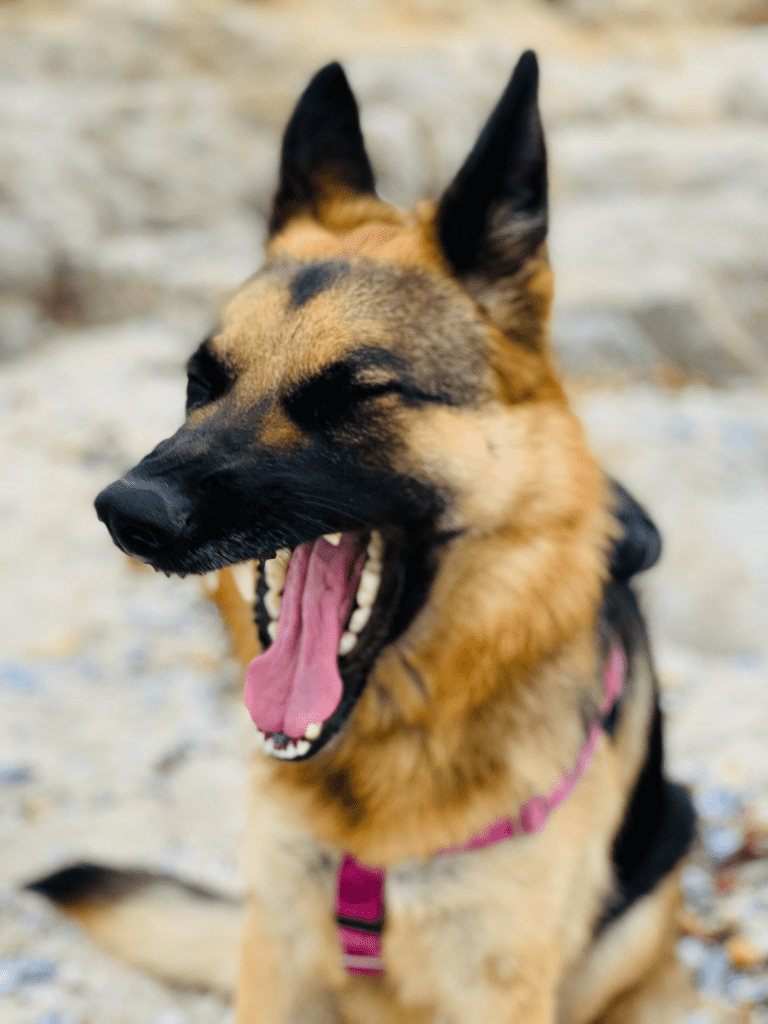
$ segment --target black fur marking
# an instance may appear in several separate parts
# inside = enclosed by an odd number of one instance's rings
[[[344,360],[331,364],[296,388],[282,400],[286,411],[296,424],[311,431],[327,431],[349,422],[366,400],[386,394],[398,394],[406,405],[417,405],[428,402],[454,404],[448,395],[422,391],[407,375],[410,366],[406,360],[385,349],[368,348],[361,350]],[[400,374],[375,382],[367,382],[362,374],[366,369]]]
[[[45,896],[56,904],[67,906],[96,901],[117,902],[146,887],[157,879],[148,871],[120,871],[88,863],[79,863],[29,884],[25,888]]]
[[[233,902],[226,898],[196,885],[182,882],[172,877],[153,873],[143,870],[119,870],[87,863],[78,863],[27,885],[25,889],[39,893],[58,905],[65,907],[97,902],[116,903],[128,898],[150,885],[161,883],[175,886],[200,899]]]
[[[357,194],[375,194],[374,175],[366,152],[360,127],[358,107],[341,66],[335,62],[318,71],[300,98],[283,136],[279,186],[275,197],[269,232],[275,234],[293,217],[303,212],[315,212],[317,203],[327,196],[328,185]]]
[[[667,780],[664,775],[663,756],[662,717],[656,698],[649,734],[647,755],[630,798],[622,825],[614,841],[612,859],[617,888],[594,929],[596,937],[639,899],[651,892],[689,850],[695,834],[695,814],[690,796],[682,787]],[[605,587],[604,618],[611,630],[618,635],[628,656],[628,678],[631,679],[632,663],[640,651],[648,652],[647,637],[635,595],[626,583],[616,582]]]
[[[649,568],[657,562],[661,553],[662,543],[658,529],[642,507],[622,485],[612,479],[611,484],[615,498],[614,514],[622,525],[624,533],[622,538],[614,544],[611,556],[610,567],[611,576],[616,580],[627,580],[633,575]]]
[[[330,287],[341,277],[349,272],[349,265],[343,261],[329,260],[311,264],[301,269],[292,279],[290,283],[290,293],[291,301],[294,307],[300,307],[316,295]]]
[[[190,358],[187,364],[187,386],[186,409],[187,414],[221,397],[228,390],[234,379],[228,370],[211,352],[209,346],[210,339],[206,339]]]
[[[510,82],[467,159],[441,200],[437,218],[438,233],[444,253],[459,277],[476,274],[492,281],[513,275],[538,248],[546,237],[548,198],[546,147],[537,104],[538,66],[534,53],[528,50],[519,60]]]

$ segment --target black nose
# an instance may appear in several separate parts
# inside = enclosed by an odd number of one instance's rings
[[[95,505],[98,517],[107,527],[115,543],[126,553],[149,560],[161,550],[178,540],[190,518],[191,505],[183,495],[161,479],[131,479],[130,473],[126,478],[115,482],[102,491],[96,498]]]

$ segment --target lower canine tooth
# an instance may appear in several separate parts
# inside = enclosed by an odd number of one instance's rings
[[[264,594],[264,605],[271,618],[275,620],[279,618],[281,606],[281,596],[273,591],[269,590]]]
[[[343,632],[339,646],[339,653],[342,655],[346,655],[356,646],[357,638],[352,632]]]
[[[273,641],[276,639],[278,631],[278,622],[272,620],[267,626],[267,632],[271,640]]]
[[[299,756],[303,755],[307,753],[310,747],[310,743],[305,740],[299,740],[296,746],[297,753]]]
[[[306,730],[304,735],[305,739],[312,741],[318,737],[322,730],[322,723],[310,723]]]
[[[245,601],[250,604],[254,604],[256,597],[256,576],[254,562],[245,562],[229,567],[238,590]]]
[[[323,539],[324,539],[330,544],[337,547],[340,543],[342,538],[342,534],[340,533],[335,533],[323,535]]]

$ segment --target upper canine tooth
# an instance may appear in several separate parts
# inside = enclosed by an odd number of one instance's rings
[[[273,642],[277,636],[279,625],[277,621],[271,621],[267,626],[267,632]]]
[[[279,618],[281,606],[281,595],[269,589],[264,596],[264,605],[268,613],[273,620],[275,620]]]
[[[323,538],[330,544],[337,547],[340,543],[342,538],[342,533],[338,532],[339,533],[332,533],[324,535],[323,534]]]
[[[363,607],[358,607],[353,613],[349,621],[348,630],[355,634],[359,634],[367,623],[371,615],[372,609],[370,605]]]
[[[376,597],[381,579],[380,571],[366,565],[362,572],[356,598],[357,604],[361,607],[369,607],[373,605]]]
[[[238,590],[245,601],[250,604],[254,603],[256,599],[256,574],[254,562],[249,561],[231,566],[230,570]]]

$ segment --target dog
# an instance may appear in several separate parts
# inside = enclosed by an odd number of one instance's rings
[[[338,63],[322,69],[305,89],[285,132],[265,264],[228,302],[219,325],[189,360],[186,423],[95,501],[98,515],[121,550],[167,573],[208,575],[246,671],[245,697],[261,749],[254,763],[246,844],[246,914],[169,879],[79,865],[36,884],[114,949],[171,980],[235,989],[238,1024],[517,1022],[528,1024],[662,1024],[682,1019],[695,997],[674,956],[679,865],[694,836],[694,815],[687,791],[665,779],[657,685],[631,576],[655,563],[661,545],[654,525],[632,496],[600,471],[563,393],[547,339],[553,280],[547,256],[547,156],[539,111],[537,57],[527,51],[462,167],[441,198],[405,214],[378,198],[353,94]]]

